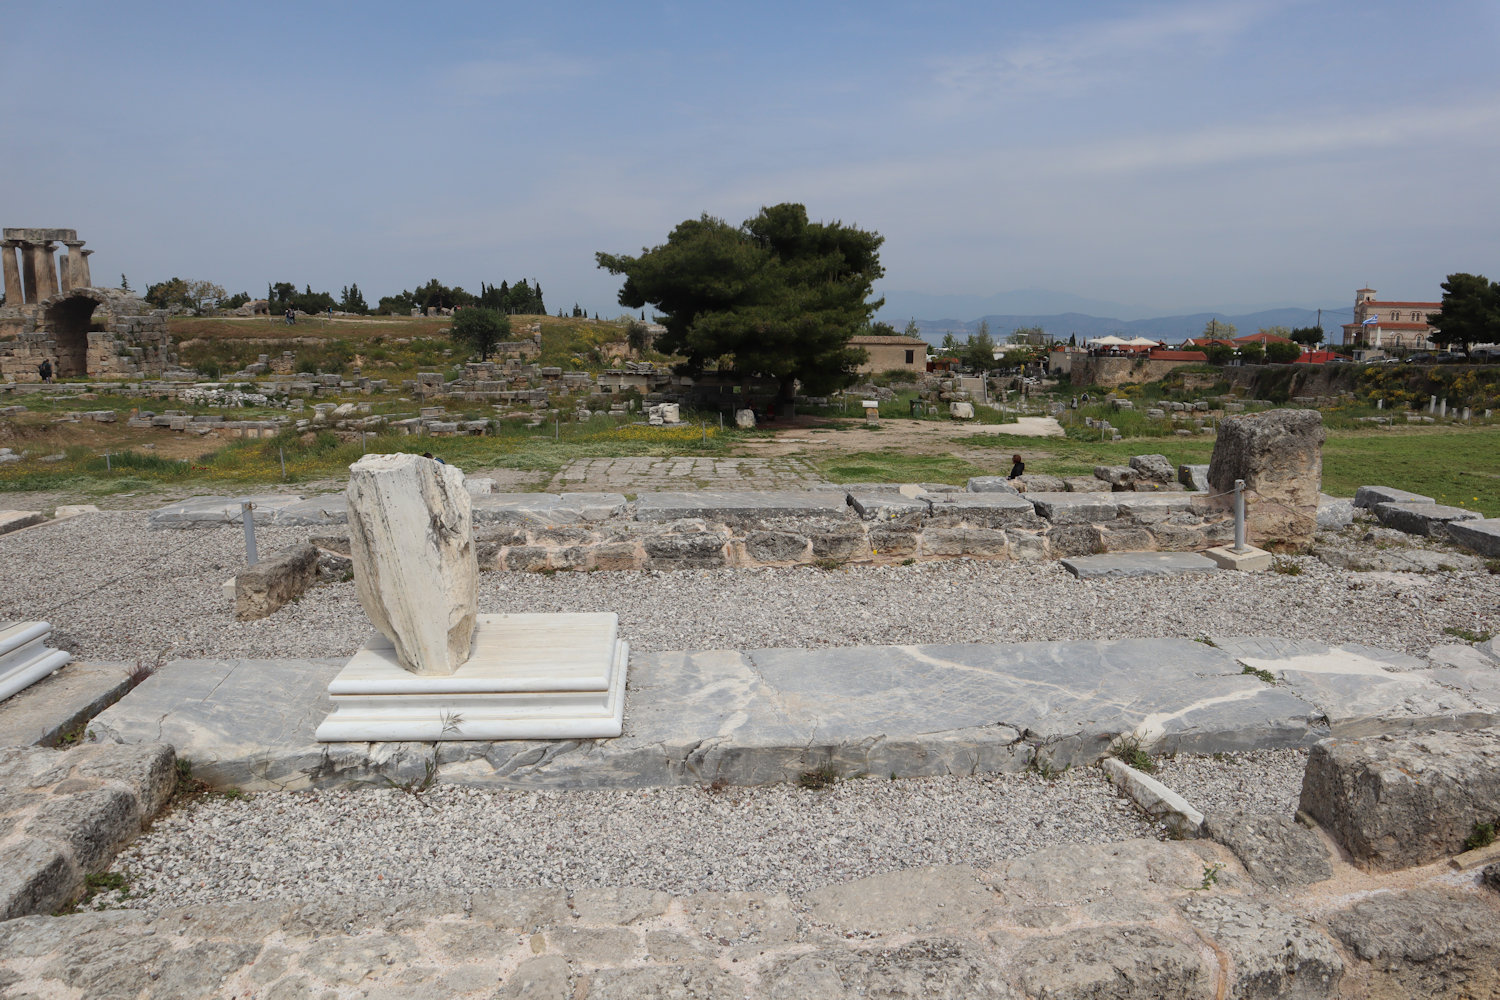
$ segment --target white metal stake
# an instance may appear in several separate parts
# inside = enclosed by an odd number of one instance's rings
[[[1245,539],[1246,532],[1245,528],[1244,481],[1241,479],[1234,482],[1234,512],[1235,524],[1234,529],[1235,539],[1232,551],[1236,554],[1243,554],[1247,549]]]
[[[255,565],[258,561],[258,556],[254,529],[253,506],[249,501],[243,501],[241,507],[247,556],[247,565]]]

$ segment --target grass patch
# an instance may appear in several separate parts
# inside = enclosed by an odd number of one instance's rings
[[[1494,631],[1476,631],[1456,626],[1448,626],[1443,628],[1443,633],[1463,640],[1470,643],[1479,643],[1486,642],[1494,636]]]
[[[1276,555],[1271,562],[1271,570],[1279,574],[1291,576],[1300,576],[1303,572],[1303,567],[1298,563],[1286,555]]]
[[[805,789],[816,790],[826,789],[835,785],[840,780],[839,770],[829,763],[801,773],[798,778],[798,786]]]
[[[955,484],[966,482],[968,478],[987,474],[984,470],[970,462],[952,455],[916,455],[898,449],[884,449],[873,452],[860,452],[828,459],[818,465],[820,474],[829,482],[937,482]]]
[[[1110,753],[1127,765],[1139,771],[1149,774],[1155,773],[1157,768],[1152,757],[1142,746],[1138,738],[1133,736],[1120,739]]]
[[[1476,822],[1468,838],[1463,842],[1464,851],[1474,850],[1489,846],[1495,842],[1497,824],[1500,820],[1488,822]]]
[[[1242,668],[1242,675],[1252,675],[1267,684],[1274,685],[1277,683],[1277,679],[1273,673],[1267,670],[1244,665]]]

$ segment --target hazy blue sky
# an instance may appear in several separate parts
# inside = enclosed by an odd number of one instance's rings
[[[768,203],[803,201],[814,218],[843,220],[884,234],[885,290],[967,295],[1045,288],[1167,312],[1227,304],[1347,304],[1362,283],[1401,298],[1435,298],[1447,272],[1500,273],[1500,2],[1375,2],[929,3],[512,3],[4,4],[0,27],[0,225],[74,227],[90,245],[96,282],[207,278],[256,295],[278,279],[334,291],[357,280],[369,300],[435,277],[467,288],[522,276],[540,278],[549,305],[617,314],[617,280],[594,267],[593,251],[631,252],[663,241],[674,223],[705,212],[740,222]]]

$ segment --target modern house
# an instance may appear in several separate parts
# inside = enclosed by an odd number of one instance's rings
[[[857,335],[849,339],[850,346],[864,349],[868,355],[867,361],[857,367],[859,374],[875,374],[898,369],[921,373],[927,371],[927,353],[930,346],[924,340],[902,336]]]

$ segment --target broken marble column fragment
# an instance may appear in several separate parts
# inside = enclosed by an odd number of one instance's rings
[[[373,625],[393,643],[397,659],[404,668],[418,675],[451,675],[469,658],[476,619],[478,567],[473,542],[471,504],[462,473],[454,467],[411,454],[367,455],[351,466],[347,495],[352,563],[359,599]]]

